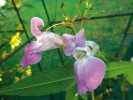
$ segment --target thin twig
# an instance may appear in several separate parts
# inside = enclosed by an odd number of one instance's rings
[[[123,36],[120,46],[118,50],[115,55],[115,57],[118,57],[121,49],[127,36],[128,31],[131,25],[132,19],[133,19],[133,15],[131,15],[129,19],[128,23]]]
[[[79,18],[74,21],[78,22],[76,21],[88,20],[92,20],[101,19],[108,18],[117,17],[121,17],[133,15],[133,11],[129,12],[121,13],[106,15],[102,16],[97,16],[89,18]],[[53,24],[63,22],[61,21],[57,21],[55,22],[51,22],[51,24]]]

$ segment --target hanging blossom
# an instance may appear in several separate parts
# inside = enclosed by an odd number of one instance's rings
[[[39,26],[44,26],[44,24],[43,20],[37,17],[35,17],[31,19],[31,29],[32,35],[36,37],[37,41],[35,41],[31,42],[28,46],[25,47],[25,53],[22,59],[21,58],[21,63],[23,67],[24,68],[25,68],[30,64],[34,64],[38,63],[41,59],[41,55],[42,51],[45,51],[56,48],[60,48],[63,47],[64,43],[61,37],[58,35],[54,33],[50,32],[42,32],[39,30]]]
[[[75,78],[77,82],[78,88],[78,92],[79,94],[83,94],[87,92],[90,92],[97,88],[101,83],[104,77],[106,66],[104,62],[100,59],[93,56],[98,52],[99,48],[99,47],[95,42],[91,41],[85,41],[84,34],[84,29],[80,30],[75,36],[73,35],[65,34],[61,37],[51,32],[41,32],[38,27],[41,25],[44,26],[44,24],[42,20],[40,18],[34,17],[31,21],[31,31],[33,35],[37,38],[37,41],[35,41],[31,42],[27,47],[26,45],[24,57],[22,58],[21,63],[24,68],[28,66],[28,64],[34,64],[38,63],[41,59],[41,55],[42,51],[45,51],[56,48],[64,48],[64,52],[66,56],[72,56],[74,57],[76,61],[74,64],[74,72]]]
[[[93,56],[98,52],[99,48],[99,47],[95,42],[91,41],[85,41],[84,34],[84,29],[83,29],[79,31],[75,36],[67,34],[64,34],[62,37],[66,45],[64,48],[64,52],[66,56],[71,56],[72,54],[76,61],[74,64],[74,72],[75,78],[77,82],[78,88],[78,93],[80,94],[84,94],[88,92],[90,92],[97,88],[101,83],[104,77],[105,72],[106,68],[106,66],[104,62],[100,59],[96,57]]]

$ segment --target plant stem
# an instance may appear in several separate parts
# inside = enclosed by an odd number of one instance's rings
[[[72,23],[70,25],[74,33],[75,35],[76,33],[76,31]]]
[[[80,27],[82,30],[84,18],[86,14],[87,10],[86,7],[84,10],[83,8],[82,15],[81,25]]]
[[[92,91],[91,94],[92,100],[95,100],[94,95],[94,91]]]
[[[56,26],[64,24],[63,22],[59,23],[53,25],[46,29],[46,31],[47,31],[52,28]]]
[[[82,29],[83,25],[83,19],[82,17],[81,24],[80,28]]]

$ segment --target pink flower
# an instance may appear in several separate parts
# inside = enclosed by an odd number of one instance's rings
[[[25,47],[25,53],[21,61],[21,63],[24,68],[28,66],[28,64],[34,64],[38,63],[41,59],[41,54],[44,50],[45,51],[52,49],[64,47],[64,52],[66,56],[71,56],[71,55],[75,58],[76,62],[74,64],[74,72],[75,78],[77,82],[78,88],[78,92],[79,94],[83,94],[87,92],[90,92],[97,88],[101,83],[104,77],[105,72],[106,70],[106,66],[104,62],[100,59],[93,56],[98,52],[99,48],[99,47],[95,42],[91,41],[85,41],[84,34],[84,29],[80,30],[74,37],[74,35],[64,34],[61,38],[60,36],[55,34],[56,33],[48,32],[41,32],[38,27],[42,25],[43,27],[44,25],[43,20],[39,18],[35,17],[31,19],[31,31],[33,35],[37,38],[37,41],[35,41],[31,42],[28,46]],[[65,43],[65,47],[64,45]]]
[[[37,39],[37,41],[35,41],[31,42],[28,46],[25,47],[25,53],[22,59],[21,58],[21,63],[24,68],[28,66],[30,64],[34,64],[38,63],[41,59],[41,55],[42,51],[46,51],[52,49],[63,47],[64,43],[61,37],[60,36],[55,34],[56,33],[48,32],[44,32],[42,33],[39,29],[38,27],[42,25],[43,27],[44,25],[43,20],[37,17],[35,17],[31,19],[31,31],[34,37],[35,36]]]
[[[65,54],[68,56],[73,55],[76,61],[74,64],[74,72],[75,78],[77,82],[78,88],[78,92],[79,94],[83,94],[87,92],[90,92],[97,88],[101,83],[104,77],[105,72],[106,68],[106,66],[104,62],[100,59],[94,56],[97,52],[99,50],[99,46],[94,42],[90,41],[85,41],[84,36],[84,31],[82,28],[82,30],[75,35],[76,36],[69,35],[67,34],[63,35],[63,39],[66,44],[66,47],[64,49]]]
[[[64,48],[64,52],[66,56],[71,56],[73,51],[77,46],[84,47],[85,47],[85,43],[84,34],[84,29],[83,29],[79,31],[75,36],[67,34],[64,34],[62,37],[62,38],[64,42],[65,44],[66,42],[66,46]]]

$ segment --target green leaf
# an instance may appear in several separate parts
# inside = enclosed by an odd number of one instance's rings
[[[108,61],[105,56],[104,52],[99,51],[95,56],[102,59],[106,64]]]
[[[71,88],[75,83],[75,81],[73,73],[73,64],[71,63],[69,64],[64,64],[66,65],[62,67],[64,68],[57,68],[53,70],[46,72],[40,72],[26,79],[11,86],[10,86],[3,88],[0,89],[0,95],[4,94],[8,95],[12,95],[29,96],[35,96],[44,95],[52,93],[56,93],[61,91],[65,91]],[[106,78],[112,78],[117,76],[118,75],[122,74],[131,69],[133,69],[133,64],[132,62],[128,62],[124,61],[125,62],[112,62],[107,64],[106,72],[105,77]]]
[[[76,93],[77,94],[77,87],[76,84],[73,87],[66,91],[66,97],[65,97],[65,100],[74,100],[75,97],[77,97]],[[75,99],[76,100],[76,99]],[[78,99],[77,100],[78,100]]]
[[[29,96],[35,96],[44,95],[52,93],[56,93],[58,92],[67,90],[72,87],[75,83],[73,72],[73,66],[69,64],[67,67],[67,65],[63,66],[63,69],[62,67],[54,69],[50,71],[46,72],[45,71],[37,73],[30,77],[25,79],[22,81],[15,84],[14,85],[3,88],[0,89],[0,94],[12,95]]]
[[[128,71],[127,71],[124,75],[127,81],[132,85],[133,85],[133,69]]]
[[[112,62],[107,64],[106,72],[105,77],[106,78],[112,78],[124,73],[129,70],[133,69],[133,63],[131,62],[124,61],[122,62]]]

